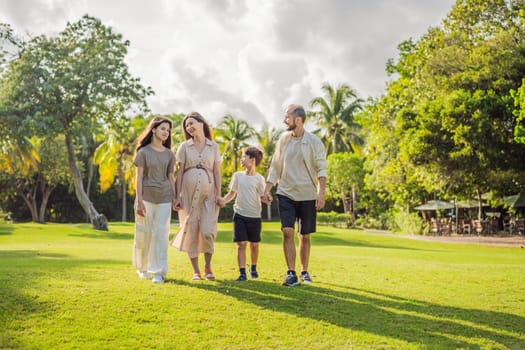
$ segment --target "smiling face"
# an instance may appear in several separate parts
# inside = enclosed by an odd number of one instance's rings
[[[196,134],[201,135],[203,134],[203,130],[204,124],[195,119],[190,117],[186,119],[184,127],[186,132],[192,136],[193,138]]]
[[[245,154],[244,153],[241,157],[240,161],[241,163],[241,167],[245,169],[250,168],[255,166],[255,158],[251,158],[249,155]]]
[[[296,122],[295,122],[298,117],[290,113],[292,112],[289,108],[285,114],[284,120],[283,121],[286,126],[286,130],[288,131],[292,131],[296,129]]]
[[[158,139],[163,143],[170,137],[171,132],[171,128],[169,123],[168,122],[164,122],[160,124],[157,127],[152,129],[152,134],[153,132],[154,137]]]

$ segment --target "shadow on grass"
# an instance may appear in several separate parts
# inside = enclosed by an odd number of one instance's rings
[[[461,348],[478,349],[487,346],[487,340],[507,348],[525,348],[525,335],[523,331],[524,317],[505,313],[445,306],[418,300],[401,298],[395,295],[389,295],[366,290],[348,288],[344,291],[312,285],[290,288],[263,281],[249,281],[240,283],[233,281],[221,281],[211,284],[173,280],[169,282],[220,293],[244,302],[248,302],[268,310],[329,323],[339,327],[397,339],[414,344],[420,344],[425,348]]]
[[[111,264],[122,264],[122,261],[107,259],[94,260],[78,259],[73,259],[70,255],[57,253],[49,253],[36,250],[0,250],[0,330],[0,349],[10,349],[27,348],[17,329],[10,329],[9,325],[16,319],[25,319],[33,313],[44,313],[48,311],[52,312],[54,306],[49,303],[39,300],[38,295],[29,295],[24,292],[27,288],[34,287],[38,280],[44,275],[50,275],[79,266],[98,264],[106,265]]]
[[[392,239],[392,244],[381,244],[359,239],[350,233],[348,235],[345,239],[338,238],[339,234],[320,231],[313,234],[311,238],[312,245],[327,246],[367,247],[369,248],[390,249],[420,251],[435,251],[430,249],[423,249],[405,246],[402,240],[398,240]],[[262,244],[282,244],[282,232],[277,230],[264,230],[261,234]],[[222,243],[232,243],[232,232],[225,230],[219,230],[216,241]]]
[[[0,227],[0,236],[3,235],[10,235],[13,233],[14,229],[15,228],[11,225],[7,224],[1,224]]]
[[[68,236],[84,238],[101,239],[105,239],[126,240],[133,240],[134,236],[134,233],[116,233],[99,231],[101,232],[85,233],[74,233],[68,234]]]

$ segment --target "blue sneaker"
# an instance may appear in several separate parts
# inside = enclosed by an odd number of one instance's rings
[[[294,286],[298,286],[299,284],[298,280],[297,275],[290,273],[288,273],[288,274],[284,281],[283,281],[282,285],[287,286],[293,287]]]
[[[300,279],[305,283],[312,283],[312,280],[308,272],[307,271],[301,272]]]
[[[246,274],[240,274],[236,281],[246,281],[247,279],[247,278]]]
[[[251,269],[249,270],[251,278],[253,279],[257,279],[259,276],[257,271],[255,270],[251,270]]]

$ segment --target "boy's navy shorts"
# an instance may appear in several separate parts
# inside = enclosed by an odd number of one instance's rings
[[[248,241],[251,242],[261,242],[261,230],[262,222],[261,218],[256,218],[246,217],[235,213],[233,217],[233,241],[236,242]]]

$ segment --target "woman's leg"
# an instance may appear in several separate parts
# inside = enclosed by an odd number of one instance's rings
[[[152,237],[149,254],[149,264],[148,271],[154,274],[164,276],[166,275],[168,268],[167,255],[170,226],[171,212],[171,203],[150,204],[150,203],[146,205],[146,210],[154,213],[153,224]]]

